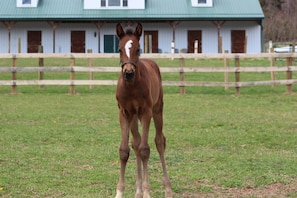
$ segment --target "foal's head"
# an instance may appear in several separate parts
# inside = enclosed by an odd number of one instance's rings
[[[124,80],[131,82],[134,80],[136,68],[137,66],[140,54],[140,47],[139,40],[142,34],[142,25],[138,23],[136,28],[134,29],[136,30],[128,29],[125,32],[119,23],[116,28],[117,35],[120,41],[119,44],[120,60],[124,77]]]

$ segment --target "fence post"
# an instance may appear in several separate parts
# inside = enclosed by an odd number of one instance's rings
[[[293,53],[297,52],[295,51],[296,41],[294,39],[292,42],[292,53]],[[292,61],[293,63],[295,60],[295,58],[293,58]]]
[[[21,38],[18,38],[18,53],[21,53]]]
[[[226,82],[225,86],[225,90],[229,90],[229,86],[228,84],[230,81],[230,75],[228,71],[226,71],[224,76],[225,78],[225,84]],[[225,57],[224,59],[224,63],[225,69],[229,69],[229,59]],[[229,53],[228,50],[225,50],[224,53],[227,54]]]
[[[270,57],[270,64],[271,68],[274,68],[275,64],[275,58],[274,57]],[[276,79],[276,72],[275,71],[271,71],[271,80],[274,82]],[[274,53],[274,49],[272,48],[269,49],[270,54]],[[275,83],[273,83],[272,86],[273,88],[276,87]]]
[[[175,42],[173,40],[171,43],[171,54],[174,54],[175,52]],[[171,60],[174,60],[174,57],[172,57]]]
[[[74,79],[75,81],[75,72],[73,67],[75,64],[75,59],[76,58],[72,57],[70,59],[70,68],[71,68],[70,72],[70,76],[71,86],[70,84],[69,94],[73,95],[74,93],[75,95],[75,85],[73,81]]]
[[[291,80],[293,75],[291,74],[293,73],[291,69],[292,64],[293,62],[293,58],[291,57],[287,57],[286,60],[287,69],[286,76],[287,80]],[[292,93],[292,84],[290,83],[288,83],[286,87],[286,92],[288,93]]]
[[[93,59],[92,58],[88,58],[88,65],[90,68],[93,67]],[[89,78],[90,80],[94,80],[94,72],[90,72],[89,74]],[[94,87],[94,85],[90,83],[89,89],[93,89]],[[90,55],[92,53],[92,49],[88,49],[87,53],[88,52]]]
[[[239,95],[240,93],[240,86],[238,84],[240,81],[240,70],[239,72],[240,66],[240,61],[239,56],[236,56],[235,59],[235,65],[236,69],[235,74],[235,89],[236,95]]]
[[[16,62],[17,60],[15,55],[13,55],[12,62],[12,69],[13,67],[12,74],[12,84],[13,82],[12,87],[12,94],[17,94],[17,86],[15,81],[17,80],[17,73],[15,69],[16,67]]]
[[[184,69],[183,69],[185,65],[185,63],[184,58],[180,58],[180,81],[182,85],[180,85],[180,94],[185,94],[185,88],[184,84],[185,78]]]
[[[148,46],[149,40],[148,42],[149,38],[148,40],[148,35],[144,35],[144,53],[149,53],[149,44]]]
[[[222,36],[219,36],[218,39],[219,39],[218,44],[219,42],[218,49],[218,53],[223,53],[222,46],[222,41],[223,43]]]
[[[194,45],[194,54],[198,54],[199,52],[199,40],[195,40]],[[195,62],[197,59],[197,57],[195,57]]]
[[[38,79],[40,80],[44,80],[44,73],[43,71],[39,71],[38,74]],[[44,67],[44,58],[39,58],[39,61],[38,66],[40,67]],[[38,53],[43,53],[43,46],[39,45],[41,46],[38,46]],[[39,88],[43,88],[45,86],[43,85],[39,85]]]

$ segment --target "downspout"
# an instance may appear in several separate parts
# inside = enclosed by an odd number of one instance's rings
[[[265,18],[261,19],[261,52],[263,53],[265,50],[265,38],[264,35],[265,37],[264,32],[264,26],[265,24],[264,19]]]

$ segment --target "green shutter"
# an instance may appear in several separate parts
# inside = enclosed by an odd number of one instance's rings
[[[118,38],[114,35],[104,35],[104,53],[114,53],[118,52],[118,46],[119,42]]]

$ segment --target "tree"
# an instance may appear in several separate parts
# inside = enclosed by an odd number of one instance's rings
[[[265,28],[264,26],[265,39],[266,41],[271,40],[278,42],[281,41],[291,41],[297,38],[296,31],[297,33],[297,7],[296,0],[259,0],[263,10],[265,17]]]

